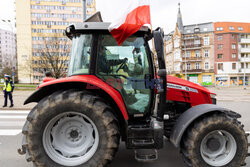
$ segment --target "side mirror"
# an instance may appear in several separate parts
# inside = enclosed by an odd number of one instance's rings
[[[165,69],[165,65],[164,52],[164,42],[163,37],[164,39],[164,33],[162,29],[161,28],[157,28],[157,29],[153,31],[154,43],[157,56],[158,60],[159,68],[161,69]]]

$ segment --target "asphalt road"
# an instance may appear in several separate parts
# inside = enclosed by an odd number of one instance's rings
[[[32,167],[32,163],[26,163],[25,156],[21,156],[17,154],[17,150],[21,144],[21,129],[28,111],[0,111],[0,167]],[[124,144],[121,144],[118,152],[115,158],[110,167],[129,167],[127,166],[134,167],[183,167],[184,164],[178,150],[173,147],[168,141],[165,141],[165,148],[159,151],[159,159],[156,161],[150,163],[146,163],[138,162],[134,159],[134,154],[133,150],[126,150]],[[250,114],[250,102],[228,101],[222,101],[218,105],[226,107],[238,112],[242,114],[243,118],[241,118],[241,122],[245,125],[245,130],[250,132],[250,120],[249,122]],[[250,158],[248,158],[247,161],[248,166],[250,167]]]

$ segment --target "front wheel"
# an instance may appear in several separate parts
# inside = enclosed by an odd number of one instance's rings
[[[241,124],[237,120],[226,115],[227,114],[216,114],[209,116],[203,118],[195,122],[187,131],[182,141],[181,151],[183,155],[185,163],[190,167],[239,167],[244,164],[248,149],[247,138]]]
[[[118,122],[111,108],[98,97],[88,92],[70,90],[62,92],[57,92],[42,100],[32,111],[29,115],[26,123],[28,127],[24,137],[27,142],[27,154],[29,158],[36,166],[43,167],[59,167],[63,166],[68,167],[104,167],[113,159],[118,148],[120,135],[119,136]]]

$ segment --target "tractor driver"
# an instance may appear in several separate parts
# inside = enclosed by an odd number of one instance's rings
[[[111,66],[116,66],[123,63],[126,63],[128,59],[126,58],[119,60],[121,59],[117,60],[108,60],[107,57],[107,50],[104,46],[100,46],[100,48],[98,54],[98,72],[108,73],[112,72]]]

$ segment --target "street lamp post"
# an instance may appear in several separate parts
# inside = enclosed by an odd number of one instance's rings
[[[13,46],[14,42],[13,39],[14,33],[13,26],[11,24],[11,20],[6,20],[2,19],[2,22],[5,22],[11,29],[11,31],[13,36],[11,37],[11,41],[12,45],[11,46],[11,51],[13,54]],[[11,54],[13,70],[13,76],[12,74],[13,84],[15,81],[15,69],[14,56],[16,55]],[[15,54],[15,49],[14,52]]]

